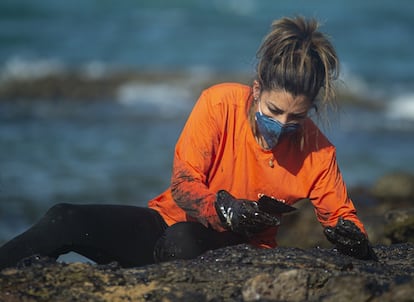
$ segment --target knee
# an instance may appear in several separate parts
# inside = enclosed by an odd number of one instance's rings
[[[71,204],[67,203],[59,203],[54,205],[46,212],[45,217],[49,218],[52,222],[57,222],[67,220],[68,217],[73,216],[73,215],[76,211],[76,205]]]
[[[198,223],[193,223],[185,222],[183,223],[178,223],[168,228],[160,239],[156,242],[154,250],[154,258],[155,262],[161,262],[179,259],[193,259],[209,249],[205,242],[203,234],[207,228]]]

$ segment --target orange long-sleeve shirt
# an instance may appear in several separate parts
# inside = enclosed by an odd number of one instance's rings
[[[298,199],[307,197],[311,199],[318,219],[323,226],[335,226],[339,217],[351,220],[365,233],[364,227],[356,215],[356,211],[349,197],[336,161],[335,148],[310,119],[306,120],[301,134],[304,138],[303,147],[295,137],[282,137],[274,150],[265,150],[256,142],[248,120],[248,110],[252,101],[251,88],[242,84],[230,83],[223,83],[204,90],[188,119],[176,145],[171,185],[166,191],[149,202],[149,207],[157,210],[169,225],[183,221],[198,221],[219,231],[224,230],[215,211],[214,204],[217,191],[224,188],[237,198],[257,200],[260,193],[284,200],[288,204],[293,204]],[[254,237],[251,244],[264,247],[276,247],[276,228],[270,228]]]

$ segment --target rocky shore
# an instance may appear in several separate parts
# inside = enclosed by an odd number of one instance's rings
[[[359,260],[339,254],[325,239],[309,205],[302,205],[296,214],[286,216],[279,237],[279,248],[272,250],[259,250],[246,245],[241,245],[208,252],[194,260],[181,260],[129,269],[120,268],[116,263],[102,266],[86,263],[57,263],[44,258],[32,257],[21,262],[18,267],[5,269],[0,272],[0,301],[326,301],[414,301],[414,209],[412,205],[414,194],[414,176],[402,173],[393,173],[382,178],[369,190],[356,189],[351,192],[379,259],[379,262]],[[359,203],[367,206],[358,207]]]
[[[414,301],[414,175],[396,172],[385,175],[371,187],[351,188],[349,193],[355,204],[360,218],[364,223],[379,260],[378,262],[358,260],[339,254],[325,238],[320,225],[317,221],[311,203],[302,203],[297,206],[299,210],[284,217],[278,236],[279,248],[272,250],[259,250],[246,245],[241,245],[209,252],[193,260],[179,260],[160,264],[128,269],[121,268],[115,263],[103,266],[87,263],[62,263],[34,257],[24,260],[17,267],[0,270],[0,301],[204,301]],[[142,73],[122,71],[96,77],[75,71],[32,78],[11,78],[0,82],[0,102],[30,102],[38,100],[55,101],[59,100],[86,101],[116,100],[123,85],[167,82],[172,85],[181,86],[195,94],[212,83],[231,80],[248,83],[251,79],[246,74],[238,78],[226,75],[203,77],[197,75],[197,81],[192,81],[189,74]],[[381,102],[372,102],[360,99],[343,90],[340,98],[349,103],[375,110],[381,109]]]
[[[100,266],[78,263],[69,264],[51,263],[44,259],[28,259],[18,268],[5,269],[1,272],[0,287],[0,301],[7,301],[337,301],[412,301],[414,294],[414,244],[399,244],[387,247],[378,245],[375,249],[379,257],[379,262],[363,261],[343,256],[330,249],[314,249],[279,248],[275,250],[259,250],[243,245],[208,252],[195,260],[177,261],[131,269],[122,269],[114,265]]]

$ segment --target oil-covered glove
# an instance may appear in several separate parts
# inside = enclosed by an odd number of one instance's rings
[[[215,205],[216,211],[223,225],[228,229],[236,233],[244,235],[249,237],[255,233],[262,231],[267,228],[273,226],[278,226],[280,223],[280,219],[260,210],[257,202],[243,199],[237,199],[225,190],[221,190],[217,193]]]
[[[335,245],[338,251],[346,255],[365,260],[370,260],[379,261],[367,238],[361,231],[352,221],[343,219],[344,218],[340,217],[335,227],[327,227],[324,229],[324,233],[328,240]]]

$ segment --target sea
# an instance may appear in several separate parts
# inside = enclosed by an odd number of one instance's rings
[[[0,244],[28,228],[52,205],[58,202],[147,205],[147,201],[169,187],[174,146],[187,117],[202,88],[193,90],[184,82],[173,84],[175,75],[188,74],[188,84],[214,83],[222,78],[216,75],[227,74],[229,79],[239,79],[241,74],[254,74],[256,50],[269,29],[272,21],[285,16],[313,17],[320,21],[322,31],[329,35],[336,48],[342,64],[341,82],[358,102],[339,102],[339,108],[323,128],[329,139],[336,145],[338,162],[348,187],[371,186],[382,176],[396,171],[414,173],[414,3],[410,0],[283,1],[271,0],[120,0],[1,0],[0,5],[0,88],[17,79],[27,80],[67,75],[76,71],[79,77],[99,78],[125,70],[170,75],[164,79],[123,85],[112,96],[92,101],[49,96],[33,99],[3,99],[0,103]]]

